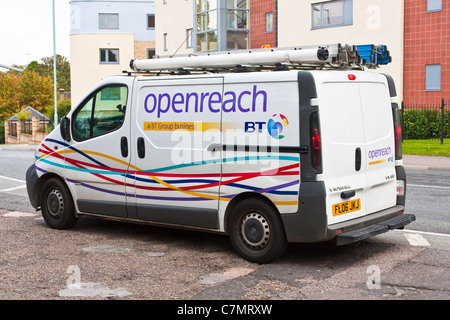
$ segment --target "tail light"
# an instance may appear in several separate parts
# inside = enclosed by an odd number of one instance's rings
[[[402,159],[402,130],[399,111],[398,107],[394,108],[393,109],[394,126],[395,142],[395,159],[398,160]]]
[[[405,181],[403,180],[397,180],[396,182],[397,196],[405,196]]]
[[[319,127],[319,123],[317,114],[313,114],[311,118],[311,141],[312,153],[311,151],[312,160],[311,158],[313,168],[319,171],[323,170],[322,169],[322,165],[321,142],[321,137]]]
[[[395,123],[395,154],[401,156],[402,150],[402,130],[401,126],[397,123]]]
[[[321,165],[321,142],[319,130],[315,127],[312,132],[312,137],[313,157],[313,165],[315,169],[319,169]]]

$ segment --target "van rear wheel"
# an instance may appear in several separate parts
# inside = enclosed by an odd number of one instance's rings
[[[266,263],[274,260],[282,255],[287,247],[287,242],[282,222],[278,212],[272,205],[260,199],[252,198],[243,201],[236,205],[231,214],[228,226],[228,231],[233,248],[245,259],[251,262],[260,263]]]
[[[74,213],[74,207],[72,198],[69,190],[65,184],[60,180],[56,178],[51,178],[45,182],[42,188],[40,202],[42,215],[48,226],[54,229],[67,229],[72,227],[77,223],[77,219]]]

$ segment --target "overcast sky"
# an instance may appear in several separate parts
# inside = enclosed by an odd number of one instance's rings
[[[0,64],[9,65],[15,64],[20,65],[25,65],[34,60],[38,61],[44,57],[53,56],[53,32],[52,9],[52,0],[0,0]],[[56,52],[70,59],[70,43],[69,39],[70,29],[70,0],[55,0],[56,32]],[[0,72],[5,70],[0,68]]]

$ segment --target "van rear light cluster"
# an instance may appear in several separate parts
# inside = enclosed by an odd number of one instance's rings
[[[405,194],[405,180],[397,180],[396,182],[397,196],[404,196]]]
[[[315,169],[319,169],[321,165],[321,140],[319,130],[315,127],[312,132],[312,136],[313,156],[313,165]]]
[[[394,129],[395,141],[395,159],[398,160],[402,159],[402,129],[400,117],[400,112],[397,104],[394,105],[397,106],[393,108]]]
[[[322,161],[321,138],[319,126],[319,121],[317,113],[315,113],[311,115],[311,151],[311,159],[313,168],[318,171],[321,172],[322,168]]]
[[[400,124],[399,123],[395,123],[394,130],[395,128],[395,154],[401,156],[402,148],[402,129]]]

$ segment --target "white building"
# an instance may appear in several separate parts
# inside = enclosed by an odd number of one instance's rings
[[[404,54],[404,0],[341,0],[331,1],[309,0],[283,0],[278,2],[278,42],[280,46],[313,45],[331,43],[336,43],[361,45],[365,44],[386,45],[392,57],[392,63],[381,67],[378,72],[390,74],[395,80],[398,96],[402,98]]]
[[[403,85],[404,27],[404,0],[237,0],[159,0],[155,2],[156,18],[156,54],[162,56],[210,51],[217,51],[237,49],[252,49],[261,48],[261,44],[268,43],[273,47],[283,47],[332,44],[336,43],[358,45],[373,44],[377,45],[381,44],[386,45],[392,57],[392,63],[381,67],[378,72],[387,73],[394,77],[400,99]]]
[[[129,70],[129,63],[131,59],[150,58],[155,54],[155,14],[154,1],[140,0],[129,1],[125,0],[73,0],[70,2],[71,8],[71,33],[70,37],[71,55],[71,84],[72,104],[77,103],[92,86],[102,79],[109,76],[122,73],[123,70]]]

